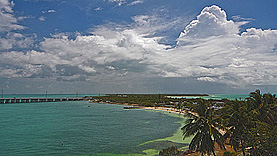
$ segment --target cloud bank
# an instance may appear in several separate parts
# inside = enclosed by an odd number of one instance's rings
[[[3,78],[49,78],[64,81],[75,81],[75,80],[92,82],[99,81],[113,81],[125,79],[155,78],[176,77],[201,81],[225,84],[235,87],[241,87],[249,85],[277,85],[277,30],[265,30],[253,28],[248,29],[244,32],[240,32],[240,27],[243,22],[236,22],[228,19],[225,11],[214,5],[209,7],[205,7],[197,17],[187,25],[178,38],[176,46],[169,46],[161,43],[162,37],[156,35],[156,32],[165,30],[171,27],[172,21],[168,22],[153,16],[143,15],[133,17],[133,22],[129,25],[116,25],[116,24],[100,26],[93,30],[90,35],[84,35],[77,33],[73,36],[69,36],[64,34],[58,34],[44,40],[39,45],[40,50],[18,51],[8,51],[0,54],[0,76]],[[14,29],[23,29],[12,20],[6,31]],[[110,2],[124,3],[124,0],[114,0]],[[11,17],[8,17],[15,20],[13,16],[8,13]]]

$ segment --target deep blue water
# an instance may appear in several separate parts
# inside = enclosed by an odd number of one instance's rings
[[[104,153],[121,154],[143,154],[143,150],[152,149],[159,150],[173,144],[165,141],[153,143],[140,146],[138,145],[145,142],[170,136],[180,127],[180,123],[175,123],[183,119],[166,115],[165,113],[142,110],[124,110],[122,105],[101,104],[89,103],[85,101],[78,101],[74,102],[33,103],[9,104],[0,104],[0,155],[26,155],[30,156],[35,155],[91,155]]]

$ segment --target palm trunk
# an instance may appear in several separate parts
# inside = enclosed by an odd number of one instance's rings
[[[214,156],[216,156],[215,152],[213,151],[215,150],[212,151]]]
[[[241,143],[242,147],[243,156],[245,156],[245,149],[243,141],[243,139],[241,139]]]

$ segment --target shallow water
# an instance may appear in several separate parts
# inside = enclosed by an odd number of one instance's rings
[[[75,102],[32,103],[10,104],[4,104],[0,105],[0,155],[91,155],[108,155],[121,154],[125,155],[144,154],[153,155],[163,148],[173,145],[184,146],[187,144],[174,143],[166,139],[158,140],[157,139],[167,138],[173,135],[180,126],[180,122],[185,119],[167,115],[165,112],[160,112],[141,110],[124,110],[122,105],[98,104],[94,104],[83,101]]]
[[[180,129],[185,120],[181,115],[164,112],[144,110],[139,109],[131,110],[124,110],[122,105],[117,105],[89,103],[86,101],[73,101],[69,102],[30,103],[10,104],[0,104],[0,155],[70,155],[94,155],[98,156],[107,155],[153,155],[157,154],[159,150],[173,145],[180,147],[187,146],[191,139],[182,140],[182,133]],[[215,99],[227,98],[230,99],[244,99],[247,95],[218,94],[209,96]],[[44,97],[44,94],[4,94],[5,97]],[[77,95],[72,94],[67,95],[63,94],[48,94],[47,97],[73,97]],[[85,95],[78,95],[80,97]]]

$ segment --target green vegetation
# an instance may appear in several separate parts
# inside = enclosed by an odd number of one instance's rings
[[[186,114],[191,119],[187,120],[187,124],[183,127],[184,137],[194,135],[189,147],[189,150],[200,152],[203,156],[206,152],[209,156],[212,152],[214,156],[214,142],[216,142],[223,150],[226,143],[230,144],[235,151],[242,151],[243,155],[273,155],[277,153],[277,129],[276,124],[277,116],[276,111],[277,101],[274,95],[269,93],[262,95],[259,90],[254,91],[249,94],[250,97],[243,101],[239,101],[235,100],[231,101],[226,101],[225,105],[222,109],[215,111],[212,106],[212,103],[200,99],[196,105],[192,106],[191,111],[193,111]],[[219,129],[223,130],[220,135]]]
[[[199,97],[204,96],[209,96],[205,94],[158,94],[107,94],[106,96],[102,96],[92,97],[95,102],[115,103],[126,104],[135,104],[140,106],[153,107],[169,105],[173,105],[177,107],[178,105],[179,109],[181,109],[181,101],[187,101],[187,102],[192,104],[194,101],[198,101],[194,99],[178,98],[169,98],[167,97],[174,96],[181,96],[179,97],[188,96],[195,96]],[[184,102],[182,103],[183,105],[184,103]]]
[[[126,104],[135,104],[139,106],[162,107],[168,107],[173,108],[177,111],[184,111],[188,119],[185,126],[182,129],[184,138],[191,136],[193,136],[189,146],[189,151],[194,152],[199,152],[202,154],[215,155],[215,146],[219,146],[224,151],[226,144],[230,145],[237,152],[225,152],[224,155],[236,155],[241,152],[244,156],[249,155],[257,156],[264,155],[274,156],[277,152],[277,124],[276,126],[277,116],[276,112],[277,106],[277,100],[275,96],[269,93],[261,94],[260,90],[256,90],[255,92],[251,92],[246,100],[226,100],[228,99],[216,100],[192,99],[180,98],[181,96],[189,96],[187,95],[177,95],[155,94],[111,94],[104,96],[92,97],[95,102],[115,103]],[[173,147],[171,147],[160,151],[160,155],[169,152],[179,152],[179,150]],[[207,96],[205,95],[190,95],[193,96]],[[171,98],[169,97],[178,96],[179,98]]]
[[[193,113],[189,112],[188,111],[187,115],[190,119],[186,120],[186,125],[182,128],[183,132],[184,138],[189,137],[194,134],[194,137],[191,142],[189,146],[189,150],[194,151],[199,151],[202,155],[206,154],[210,155],[212,152],[214,156],[215,154],[214,149],[214,145],[215,141],[220,147],[220,148],[225,149],[224,144],[224,140],[223,135],[219,132],[217,128],[223,128],[220,124],[222,119],[216,116],[214,111],[213,110],[208,108],[209,106],[207,101],[203,100],[199,100],[197,105],[192,109]]]

